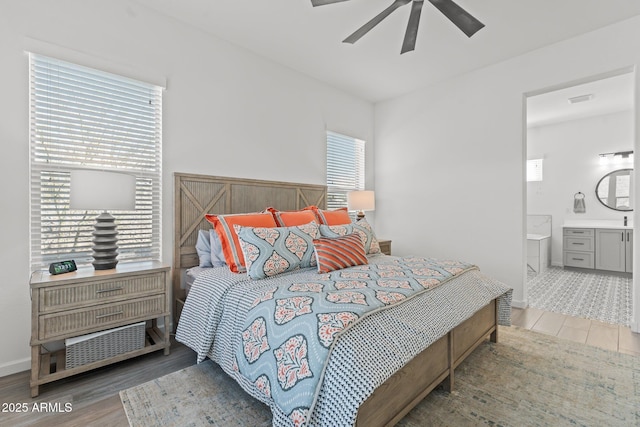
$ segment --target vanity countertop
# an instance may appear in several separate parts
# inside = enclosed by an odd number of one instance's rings
[[[629,221],[627,226],[624,226],[622,220],[618,221],[614,220],[571,220],[569,221],[565,221],[563,225],[564,228],[585,228],[612,229],[629,230],[633,230],[633,222]]]

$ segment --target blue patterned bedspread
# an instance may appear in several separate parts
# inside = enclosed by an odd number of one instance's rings
[[[218,269],[195,281],[185,305],[177,332],[177,339],[197,351],[199,362],[208,356],[213,358],[253,396],[270,405],[274,414],[274,425],[352,425],[359,405],[363,400],[354,385],[356,397],[352,403],[336,403],[340,380],[335,359],[353,359],[353,355],[343,357],[342,352],[354,344],[341,345],[333,358],[332,351],[339,342],[353,340],[347,332],[390,318],[390,312],[410,309],[415,303],[403,304],[415,299],[418,304],[430,293],[467,272],[478,274],[476,267],[459,261],[441,261],[425,258],[404,258],[380,256],[370,258],[370,264],[322,274],[309,269],[257,281]],[[380,358],[388,358],[380,380],[385,379],[420,351],[445,333],[447,326],[422,338],[422,345],[406,344],[408,348]],[[395,332],[388,327],[375,326],[391,339],[401,341],[408,338],[407,330]],[[503,285],[494,290],[487,302],[478,302],[479,307],[509,290]],[[327,417],[326,406],[331,405],[333,413]],[[368,385],[360,394],[369,395]],[[339,366],[350,362],[337,360]],[[379,362],[361,362],[365,364],[375,364]]]
[[[318,275],[315,281],[295,281],[291,285],[274,287],[265,291],[255,300],[244,324],[242,334],[242,346],[236,350],[236,367],[241,374],[256,383],[296,425],[306,423],[331,347],[335,339],[343,330],[371,313],[403,301],[421,292],[432,289],[473,266],[455,261],[439,261],[423,258],[399,258],[390,264],[369,264]]]

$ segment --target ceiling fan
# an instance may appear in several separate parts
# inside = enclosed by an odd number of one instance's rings
[[[421,12],[424,0],[394,0],[392,4],[349,36],[342,42],[353,44],[386,18],[397,9],[410,3],[412,3],[411,11],[402,47],[401,54],[415,49],[418,29]],[[473,35],[485,25],[471,15],[452,0],[427,0],[442,12],[446,17],[469,37]],[[313,7],[342,2],[347,0],[311,0]]]

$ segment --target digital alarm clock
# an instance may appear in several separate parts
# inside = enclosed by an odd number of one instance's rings
[[[50,264],[49,269],[50,274],[54,275],[71,272],[78,270],[76,264],[74,260],[68,260],[70,261],[55,262]]]

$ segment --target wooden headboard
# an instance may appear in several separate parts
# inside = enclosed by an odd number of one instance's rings
[[[174,173],[174,240],[172,281],[174,298],[177,302],[174,313],[174,323],[179,315],[186,293],[181,286],[182,269],[199,265],[199,259],[195,247],[199,230],[212,228],[204,217],[205,213],[224,214],[259,212],[270,206],[280,210],[297,210],[309,205],[314,205],[325,209],[327,189],[325,185],[319,185],[245,179],[178,173]]]

